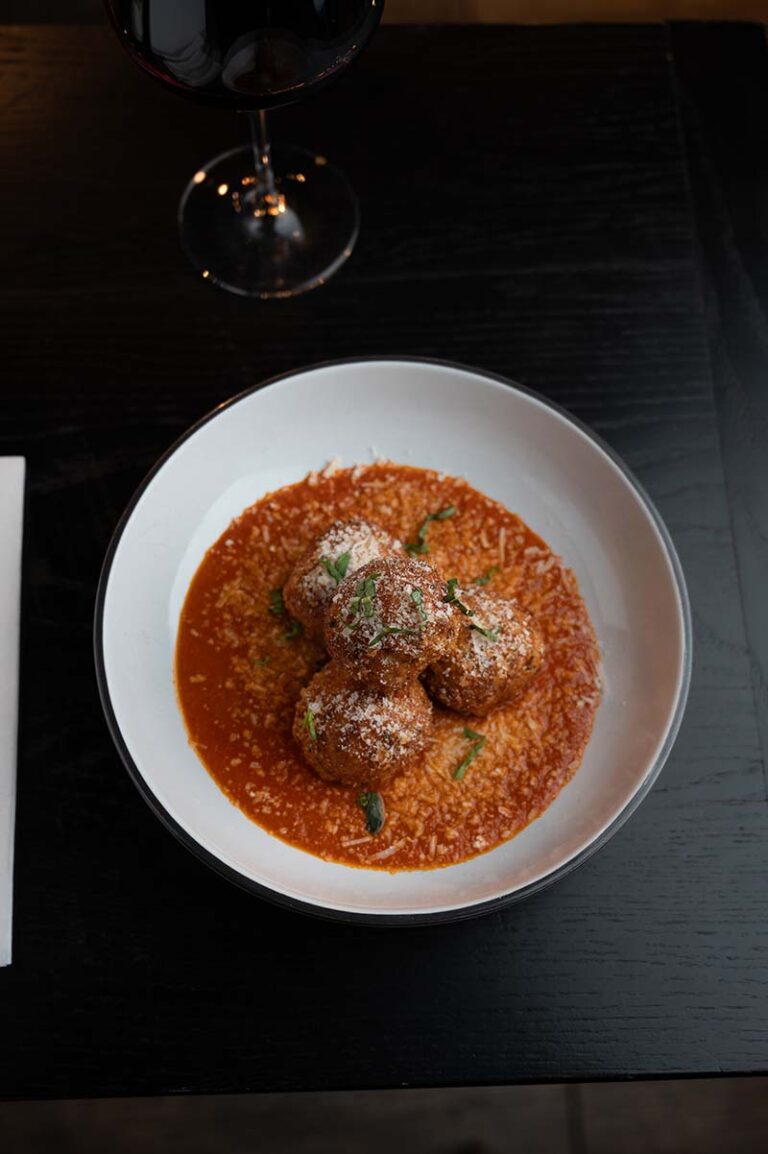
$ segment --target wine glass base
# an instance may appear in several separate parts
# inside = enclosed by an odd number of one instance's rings
[[[322,156],[294,147],[275,147],[273,155],[276,197],[267,211],[257,194],[252,148],[241,147],[222,154],[194,174],[181,199],[178,216],[181,245],[201,277],[235,294],[263,298],[287,298],[324,284],[351,255],[359,230],[359,211],[357,199],[345,176]]]

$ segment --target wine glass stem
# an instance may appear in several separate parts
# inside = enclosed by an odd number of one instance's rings
[[[271,145],[267,129],[266,112],[261,110],[248,112],[251,133],[255,170],[257,182],[256,188],[257,200],[261,202],[261,207],[268,211],[278,205],[280,198],[276,187],[271,155]]]

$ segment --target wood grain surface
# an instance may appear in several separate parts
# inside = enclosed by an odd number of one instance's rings
[[[321,148],[345,168],[362,198],[363,232],[353,259],[327,287],[292,302],[261,304],[234,299],[197,281],[178,249],[173,220],[181,187],[200,163],[242,138],[240,120],[179,102],[139,75],[103,28],[12,29],[0,34],[0,229],[7,270],[2,287],[3,397],[0,452],[25,453],[28,463],[14,965],[0,975],[0,1093],[11,1097],[446,1085],[765,1070],[766,1064],[768,904],[765,882],[768,810],[757,706],[739,580],[715,393],[668,36],[662,28],[383,29],[357,67],[326,94],[274,117],[275,137]],[[656,501],[677,543],[689,583],[695,626],[694,678],[688,712],[670,762],[643,807],[604,850],[558,886],[501,913],[455,927],[381,932],[308,920],[254,900],[209,873],[165,832],[134,791],[110,742],[99,708],[91,657],[91,618],[100,562],[117,518],[146,469],[189,423],[237,390],[278,372],[327,358],[380,353],[442,356],[504,373],[536,388],[590,423],[623,455]]]
[[[644,23],[669,20],[698,20],[763,21],[768,19],[768,0],[385,0],[385,21],[396,24],[443,23],[539,24],[592,22],[629,22]],[[103,19],[103,0],[3,0],[0,22],[10,23],[99,21]]]
[[[746,107],[760,108],[768,98],[768,50],[762,30],[748,27],[725,29],[718,25],[678,27],[673,35],[694,201],[699,225],[699,250],[719,422],[743,604],[751,646],[753,681],[764,765],[768,762],[768,520],[768,468],[765,463],[768,443],[768,240],[768,131],[760,118],[743,114]]]

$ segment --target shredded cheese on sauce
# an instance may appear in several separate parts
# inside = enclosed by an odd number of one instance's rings
[[[219,786],[246,815],[277,837],[328,860],[385,870],[435,868],[471,858],[507,841],[542,813],[578,770],[600,700],[599,652],[574,575],[516,515],[472,488],[465,480],[388,462],[346,468],[334,467],[265,497],[238,517],[208,552],[190,585],[180,620],[176,658],[177,692],[193,749]],[[483,718],[470,719],[437,708],[430,740],[411,769],[381,787],[388,820],[379,834],[368,836],[356,789],[322,782],[306,765],[291,733],[297,698],[325,658],[322,645],[306,633],[286,641],[286,619],[269,612],[270,591],[285,585],[299,557],[335,522],[359,518],[379,525],[398,541],[412,541],[428,514],[455,505],[455,516],[429,525],[427,562],[465,587],[498,566],[487,590],[532,612],[546,644],[544,666],[519,699]],[[460,781],[452,776],[469,751],[464,724],[482,733],[486,741]],[[378,724],[362,702],[350,705],[350,739],[356,726]],[[480,660],[486,659],[493,645],[475,631],[472,641]],[[320,716],[324,705],[320,695],[310,703]]]

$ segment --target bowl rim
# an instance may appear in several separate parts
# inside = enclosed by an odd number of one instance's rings
[[[118,521],[108,545],[100,573],[95,600],[93,640],[97,687],[108,730],[132,782],[153,813],[186,849],[220,875],[241,888],[283,908],[325,920],[381,927],[418,926],[469,920],[520,901],[544,889],[571,873],[604,846],[634,813],[654,785],[675,743],[687,703],[692,671],[692,625],[690,601],[681,563],[669,531],[652,500],[620,456],[592,429],[560,405],[532,389],[502,375],[447,359],[392,354],[330,359],[281,373],[255,384],[220,403],[197,420],[163,452],[138,485]],[[574,426],[608,457],[625,479],[655,526],[670,562],[682,617],[682,669],[674,711],[663,743],[645,779],[615,818],[596,838],[566,862],[518,890],[463,907],[415,913],[383,913],[351,911],[312,903],[279,892],[250,878],[221,861],[171,816],[155,795],[132,756],[123,737],[112,704],[107,681],[103,644],[103,630],[106,593],[117,548],[135,507],[156,475],[187,440],[222,413],[255,394],[290,378],[325,369],[374,363],[429,365],[467,373],[505,386],[533,399]]]

